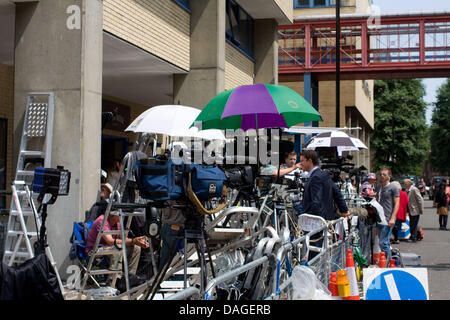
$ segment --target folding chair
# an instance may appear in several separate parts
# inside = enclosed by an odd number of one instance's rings
[[[86,246],[87,236],[89,231],[93,224],[94,220],[87,222],[73,222],[73,232],[70,241],[72,245],[70,249],[69,256],[70,260],[77,260],[84,273],[87,269],[87,265],[89,261],[89,257],[86,253]],[[102,258],[98,258],[94,263],[96,268],[100,268],[109,267],[109,260],[107,256],[103,256]],[[95,278],[100,276],[95,276],[89,275],[90,278],[94,283],[97,287],[101,287],[98,281],[103,282],[101,278],[97,279]]]

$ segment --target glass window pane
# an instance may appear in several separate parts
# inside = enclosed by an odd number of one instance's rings
[[[230,11],[230,7],[229,2],[227,2],[226,9],[226,32],[227,36],[232,36],[231,19]]]
[[[300,7],[309,7],[309,0],[297,0],[297,6]]]
[[[230,18],[232,33],[234,38],[233,39],[237,44],[240,43],[239,23],[238,21],[239,11],[239,7],[235,3],[231,2],[230,7]]]
[[[253,51],[254,46],[253,42],[254,34],[254,21],[251,17],[249,20],[249,50],[248,50],[251,56],[253,56],[254,50]]]
[[[226,21],[226,36],[227,40],[237,47],[241,49],[246,53],[252,57],[253,51],[253,39],[254,21],[251,16],[246,13],[235,1],[231,0],[227,0],[226,5],[226,12],[227,16]]]
[[[242,46],[244,46],[241,48],[247,51],[248,51],[249,48],[248,47],[249,42],[248,35],[248,17],[246,13],[241,10],[239,15],[240,21],[240,27],[239,34],[240,34],[239,38]]]
[[[326,0],[314,0],[314,6],[325,6],[326,4]]]
[[[189,0],[173,0],[181,6],[188,10],[190,10],[190,7]]]

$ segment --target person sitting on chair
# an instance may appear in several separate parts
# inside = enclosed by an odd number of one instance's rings
[[[96,219],[101,215],[105,213],[108,202],[108,200],[113,190],[112,186],[108,183],[103,183],[102,185],[101,183],[100,194],[100,201],[97,202],[93,204],[89,211],[86,211],[85,221],[83,222],[88,222]]]
[[[125,242],[127,255],[129,275],[136,275],[138,265],[141,251],[141,248],[148,248],[149,244],[145,236],[130,238],[126,238]],[[86,254],[89,254],[92,250],[95,244],[98,234],[100,231],[104,218],[104,213],[97,218],[95,220],[88,234],[86,244]],[[121,249],[123,241],[119,235],[104,234],[99,243],[103,246],[98,250],[108,250],[112,248]],[[119,216],[111,212],[108,217],[107,221],[105,223],[103,231],[120,230]],[[120,255],[114,255],[110,260],[110,268],[117,269],[121,268],[119,264]]]

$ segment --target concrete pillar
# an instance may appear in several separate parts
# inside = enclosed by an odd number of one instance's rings
[[[278,25],[275,19],[261,19],[259,20],[255,20],[254,43],[255,73],[255,83],[266,84],[278,84]]]
[[[174,103],[202,108],[215,96],[225,89],[225,19],[226,15],[225,6],[225,0],[216,0],[204,1],[190,1],[191,17],[190,64],[190,69],[188,75],[174,75]]]
[[[84,213],[97,199],[100,177],[101,120],[102,72],[102,0],[42,0],[38,2],[16,3],[16,14],[14,112],[14,153],[16,162],[23,123],[27,94],[34,91],[49,91],[55,94],[55,108],[52,153],[52,168],[61,165],[72,172],[69,195],[57,199],[56,203],[48,207],[47,230],[49,246],[58,265],[61,276],[65,277],[65,267],[68,263],[69,240],[74,221],[84,220]]]

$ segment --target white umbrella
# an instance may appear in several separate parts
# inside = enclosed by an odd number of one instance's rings
[[[196,127],[188,128],[195,120],[202,110],[191,107],[178,105],[161,105],[150,108],[137,117],[127,128],[125,131],[142,132],[149,133],[164,134],[176,137],[196,137],[209,140],[227,140],[221,130],[211,129],[199,131]]]
[[[361,149],[368,149],[366,145],[359,139],[352,135],[341,131],[335,131],[325,132],[319,134],[312,139],[310,141],[305,148],[307,150],[314,150],[318,148],[324,148],[337,147],[338,152],[347,151],[357,151]]]

